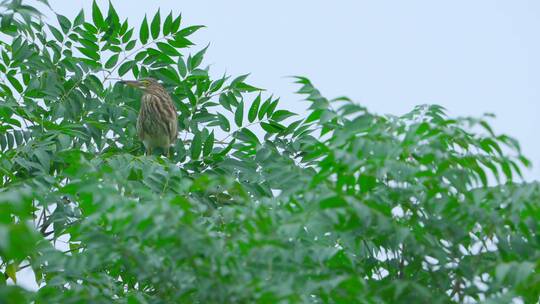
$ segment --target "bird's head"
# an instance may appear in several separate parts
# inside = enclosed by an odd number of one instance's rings
[[[123,80],[119,82],[128,86],[140,89],[144,91],[148,91],[154,89],[161,89],[162,87],[160,83],[155,79],[151,78],[142,78],[144,79],[136,80]]]

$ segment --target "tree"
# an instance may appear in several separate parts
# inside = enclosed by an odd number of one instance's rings
[[[111,3],[106,14],[94,3],[90,18],[82,11],[74,18],[57,15],[57,24],[45,24],[35,6],[48,5],[46,0],[30,5],[16,0],[2,4],[0,52],[0,272],[0,300],[9,303],[113,302],[118,303],[237,302],[380,303],[423,303],[472,302],[507,303],[518,297],[527,303],[537,302],[540,294],[539,184],[518,182],[522,167],[531,166],[512,137],[494,133],[486,118],[450,118],[439,105],[420,105],[404,116],[377,115],[346,98],[326,99],[306,77],[295,77],[300,93],[310,105],[307,115],[298,115],[280,107],[279,99],[246,82],[247,76],[211,78],[203,62],[206,47],[195,51],[189,37],[202,26],[183,26],[180,15],[155,13],[135,28],[119,16]],[[178,107],[181,136],[170,159],[155,155],[146,157],[134,131],[141,93],[116,84],[117,77],[155,77],[165,84]],[[40,287],[30,292],[14,285],[19,270],[30,266]]]

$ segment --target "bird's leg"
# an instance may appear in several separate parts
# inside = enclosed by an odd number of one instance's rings
[[[147,156],[151,156],[152,154],[152,148],[151,147],[147,147],[146,153],[147,151]]]
[[[168,147],[167,150],[166,155],[169,160],[170,158],[170,147]]]

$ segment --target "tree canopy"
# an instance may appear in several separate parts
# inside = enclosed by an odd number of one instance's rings
[[[58,15],[55,23],[47,25],[36,7],[48,8],[47,0],[25,3],[18,0],[3,2],[0,7],[0,303],[279,303],[433,303],[466,302],[508,303],[515,299],[536,304],[540,295],[540,184],[521,181],[521,170],[531,165],[513,138],[493,131],[488,117],[449,117],[440,105],[420,105],[404,116],[378,115],[345,97],[327,99],[306,77],[295,77],[299,95],[309,106],[307,113],[291,113],[276,97],[247,81],[247,75],[212,78],[204,62],[205,48],[194,46],[189,37],[203,26],[183,24],[181,14],[158,11],[134,27],[110,5],[107,10],[94,3],[91,13],[82,11],[74,17]],[[117,84],[118,77],[137,78],[150,76],[162,81],[178,107],[180,137],[170,158],[157,155],[144,156],[135,128],[141,92]],[[40,288],[28,291],[16,285],[20,269],[31,268]]]

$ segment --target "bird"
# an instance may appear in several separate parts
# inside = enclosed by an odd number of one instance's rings
[[[138,137],[144,144],[146,155],[152,155],[153,148],[160,148],[166,151],[167,157],[169,157],[169,147],[174,144],[178,135],[177,109],[172,99],[166,89],[154,78],[144,78],[139,80],[123,80],[119,83],[142,90],[141,105],[137,120],[136,126]]]

